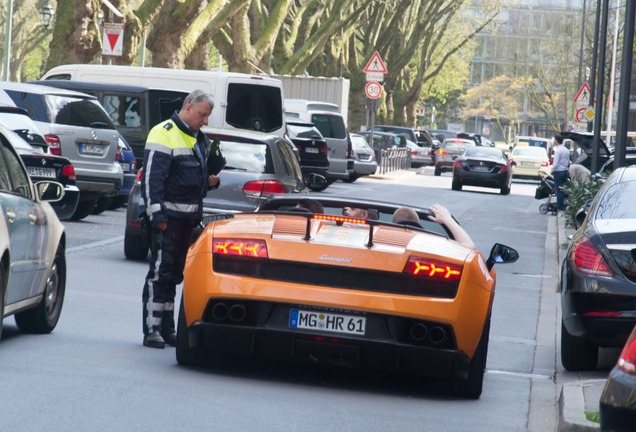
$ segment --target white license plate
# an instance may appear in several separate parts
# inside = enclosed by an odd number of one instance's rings
[[[534,163],[532,162],[527,161],[523,161],[519,164],[521,164],[521,166],[534,166]]]
[[[130,169],[130,164],[128,163],[120,163],[121,166],[123,171],[126,172],[128,172]]]
[[[314,147],[305,147],[305,152],[310,153],[319,153],[319,149]]]
[[[79,145],[79,153],[82,154],[103,155],[104,155],[104,146],[99,144],[86,144],[82,143],[80,144]]]
[[[26,168],[29,176],[39,177],[54,178],[56,177],[55,169],[51,168],[49,168],[33,167],[30,166]]]
[[[346,334],[365,335],[366,320],[365,317],[310,311],[294,309],[290,311],[289,328],[308,329]]]
[[[488,172],[491,170],[490,167],[484,166],[475,166],[474,168],[473,166],[473,171],[482,172]]]

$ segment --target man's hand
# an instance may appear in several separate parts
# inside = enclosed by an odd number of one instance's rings
[[[155,228],[161,231],[165,231],[167,228],[167,222],[160,222],[156,224],[154,224],[154,228]]]
[[[214,175],[210,175],[209,177],[208,175],[208,185],[210,188],[214,188],[215,187],[219,184],[220,180],[218,176]]]

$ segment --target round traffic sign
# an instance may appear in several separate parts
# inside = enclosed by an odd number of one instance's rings
[[[377,99],[381,97],[382,93],[382,87],[378,82],[374,81],[369,81],[365,86],[365,93],[368,98],[373,99]]]
[[[585,111],[586,111],[588,107],[586,106],[587,107],[578,108],[576,111],[575,118],[576,122],[581,123],[586,123],[587,121],[585,117]]]

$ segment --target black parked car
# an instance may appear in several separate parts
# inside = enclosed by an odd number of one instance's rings
[[[512,181],[512,171],[511,163],[501,149],[491,147],[473,146],[468,146],[463,153],[454,160],[453,173],[452,189],[457,191],[462,190],[462,186],[477,186],[495,188],[499,188],[501,195],[509,195]]]
[[[28,116],[26,110],[15,107],[0,106],[0,124],[12,130],[23,140],[14,140],[14,147],[25,165],[30,178],[34,183],[40,181],[56,181],[64,186],[64,195],[61,200],[50,203],[60,220],[69,220],[74,213],[79,201],[80,192],[76,185],[76,177],[74,167],[68,158],[50,154],[46,140],[36,125]]]
[[[305,178],[312,173],[326,175],[329,167],[329,162],[328,158],[329,148],[326,141],[320,132],[313,123],[297,121],[288,121],[286,123],[286,134],[288,138],[294,145],[298,152],[301,170]]]
[[[618,168],[610,175],[596,195],[590,207],[583,209],[587,214],[571,240],[561,268],[560,284],[562,313],[561,340],[561,362],[568,371],[593,370],[597,365],[599,347],[622,347],[636,322],[636,259],[636,233],[633,222],[636,216],[636,166]]]

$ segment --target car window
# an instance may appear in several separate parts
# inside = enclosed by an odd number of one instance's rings
[[[138,97],[114,94],[104,94],[102,98],[102,105],[115,126],[140,127],[144,117],[142,100]]]
[[[293,163],[296,161],[296,157],[290,147],[289,143],[283,140],[279,140],[276,144],[280,152],[284,167],[286,171],[285,175],[298,179],[302,178],[302,173],[298,164],[299,163]]]
[[[283,113],[281,89],[277,87],[249,84],[230,83],[228,86],[227,101],[227,110],[226,119],[227,123],[236,128],[251,130],[272,131],[282,128]]]
[[[266,143],[239,142],[235,141],[220,140],[220,148],[226,160],[226,165],[224,169],[229,170],[237,170],[251,173],[266,174],[272,174],[275,172],[272,160],[271,151]]]
[[[524,156],[543,157],[547,157],[547,154],[543,148],[531,147],[520,147],[522,148],[516,147],[518,148],[513,149],[512,156]]]
[[[323,138],[319,130],[313,126],[308,126],[310,125],[305,126],[293,124],[287,124],[287,128],[289,133],[291,137],[308,138],[312,138],[323,139]]]
[[[30,199],[32,198],[29,180],[27,175],[20,161],[19,157],[12,148],[5,136],[0,135],[0,151],[1,155],[0,168],[0,184],[2,189],[16,193]]]
[[[113,122],[97,100],[93,99],[86,99],[78,97],[57,95],[46,95],[45,99],[48,109],[50,118],[49,122],[66,125],[80,127],[98,127],[111,129],[115,129]]]
[[[50,121],[47,107],[43,95],[11,90],[6,90],[6,92],[11,98],[17,106],[26,110],[27,110],[29,117],[33,120],[49,123]]]
[[[346,127],[342,117],[338,115],[322,114],[312,114],[311,122],[315,124],[318,129],[325,138],[346,139],[347,135]]]
[[[500,159],[504,159],[502,152],[491,148],[485,147],[467,146],[466,150],[464,155],[470,157],[494,157]]]

